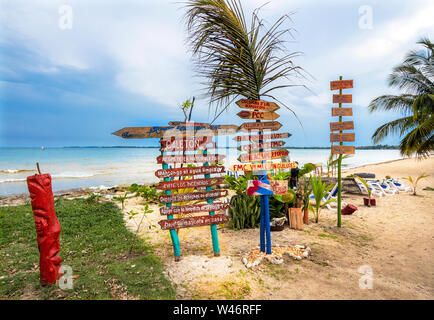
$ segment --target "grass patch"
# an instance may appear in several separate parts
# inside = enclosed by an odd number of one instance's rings
[[[135,250],[131,256],[127,254],[134,235],[125,226],[122,213],[114,203],[110,202],[99,203],[82,199],[68,200],[60,199],[55,204],[57,215],[62,227],[60,238],[62,265],[69,265],[74,273],[73,290],[61,290],[58,286],[42,287],[39,283],[39,258],[32,210],[30,205],[0,208],[0,287],[0,299],[19,299],[25,297],[33,299],[120,299],[124,298],[137,299],[174,299],[175,293],[171,284],[163,274],[163,264],[152,252],[145,242],[139,239],[136,243]]]

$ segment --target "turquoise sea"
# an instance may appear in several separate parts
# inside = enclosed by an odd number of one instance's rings
[[[75,148],[10,148],[0,148],[0,195],[6,195],[24,193],[28,192],[26,182],[26,177],[36,173],[36,162],[39,162],[42,173],[51,173],[53,180],[53,191],[65,190],[73,188],[92,186],[102,188],[127,183],[150,183],[157,182],[154,172],[162,166],[156,163],[156,157],[161,154],[158,148],[88,147],[82,148]],[[356,154],[345,161],[348,167],[355,167],[367,164],[392,160],[401,158],[398,150],[356,150]],[[325,164],[330,153],[329,149],[294,149],[288,148],[290,152],[290,161],[297,161],[301,164],[308,162]],[[234,148],[217,149],[217,153],[227,155],[224,164],[227,167],[238,162],[236,158],[241,154]]]

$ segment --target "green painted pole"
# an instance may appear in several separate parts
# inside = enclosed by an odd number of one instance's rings
[[[339,154],[338,165],[338,194],[337,213],[337,227],[341,228],[341,209],[342,199],[341,195],[342,183],[341,178],[342,180],[341,174],[342,154]],[[339,116],[339,122],[343,121],[342,120],[342,116]],[[342,94],[342,89],[340,89],[338,94]],[[343,103],[339,103],[339,108],[341,108]],[[342,80],[343,76],[340,76],[338,80]],[[340,142],[341,147],[343,144],[343,142]],[[341,134],[344,131],[340,131]]]

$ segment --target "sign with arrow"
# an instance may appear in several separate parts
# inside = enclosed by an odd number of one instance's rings
[[[161,202],[168,203],[177,202],[194,201],[199,200],[214,199],[223,197],[227,196],[228,192],[227,190],[215,189],[217,190],[199,192],[185,193],[172,194],[168,195],[163,195],[159,197],[159,201]]]
[[[220,177],[216,178],[197,179],[189,180],[185,180],[167,181],[163,181],[159,183],[156,187],[158,189],[163,190],[182,189],[189,188],[204,187],[216,185],[221,184],[223,183],[224,179],[223,177]]]
[[[279,109],[280,108],[277,104],[273,102],[269,102],[265,101],[255,100],[242,99],[236,102],[236,103],[240,108],[257,110],[266,111],[275,111]]]
[[[243,162],[262,161],[267,160],[284,158],[288,156],[289,155],[289,151],[285,149],[281,149],[277,150],[273,150],[264,152],[255,153],[243,154],[239,157],[238,156],[238,161]]]
[[[256,150],[265,149],[269,149],[282,147],[285,143],[285,141],[279,140],[275,141],[267,142],[255,144],[252,144],[242,145],[236,149],[240,150],[238,151],[243,151],[250,152]]]
[[[273,133],[269,134],[253,135],[248,135],[238,136],[234,137],[233,140],[238,142],[247,141],[256,142],[273,139],[281,139],[288,138],[292,135],[289,133]]]
[[[198,204],[179,206],[165,207],[161,207],[160,210],[160,215],[186,214],[198,212],[204,212],[217,211],[224,210],[228,208],[230,204],[228,203],[204,203],[202,204]]]
[[[255,122],[243,123],[239,128],[240,130],[245,131],[259,131],[268,130],[275,131],[279,130],[282,126],[281,122],[275,121],[268,121],[266,122]]]
[[[253,171],[266,170],[287,169],[297,168],[297,166],[298,166],[296,162],[288,162],[274,163],[269,162],[269,163],[246,164],[236,164],[232,166],[231,165],[231,170],[234,171]]]
[[[166,140],[162,139],[160,140],[161,146],[160,151],[164,152],[177,151],[190,151],[199,150],[212,149],[216,147],[216,143],[212,141],[214,140],[212,136],[195,136],[191,137],[180,138],[172,137]]]
[[[161,164],[162,163],[197,163],[199,162],[204,163],[208,162],[209,163],[215,163],[221,161],[225,159],[225,155],[212,154],[202,155],[194,154],[191,154],[187,155],[161,155],[157,157],[157,163]]]
[[[210,225],[217,224],[221,224],[225,222],[229,219],[225,214],[214,214],[216,215],[201,216],[185,218],[178,219],[174,219],[162,220],[158,222],[163,230],[172,229],[176,229],[192,227]]]
[[[263,120],[275,120],[281,116],[275,112],[254,111],[252,111],[242,110],[244,111],[240,111],[237,115],[241,118],[244,119]]]
[[[182,176],[190,176],[194,175],[205,174],[224,173],[225,171],[225,167],[223,166],[201,166],[199,167],[188,167],[182,168],[164,169],[160,169],[155,172],[155,175],[160,178],[164,178]]]

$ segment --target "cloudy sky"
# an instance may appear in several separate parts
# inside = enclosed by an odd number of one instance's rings
[[[189,53],[185,44],[186,34],[182,21],[183,9],[182,0],[92,0],[0,0],[0,146],[141,145],[157,144],[155,140],[123,140],[109,133],[126,126],[166,125],[168,121],[184,119],[178,105],[183,101],[196,95],[196,108],[192,120],[204,122],[213,120],[206,98],[200,98],[202,91],[201,81],[193,71]],[[285,13],[293,13],[291,27],[295,28],[294,38],[287,45],[288,51],[303,51],[303,56],[293,60],[313,77],[294,80],[294,84],[306,84],[310,90],[300,88],[280,90],[276,95],[295,111],[303,123],[303,129],[289,111],[281,108],[279,121],[284,125],[283,129],[294,134],[286,144],[292,146],[329,146],[329,124],[332,93],[328,83],[341,75],[346,79],[354,79],[353,99],[356,145],[371,145],[370,136],[379,125],[398,115],[389,113],[369,114],[366,108],[370,100],[381,94],[397,92],[387,86],[387,77],[393,67],[400,62],[408,51],[416,48],[415,42],[423,36],[434,38],[434,2],[430,0],[357,1],[353,0],[242,0],[246,13],[266,3],[260,14],[269,24]],[[237,115],[239,109],[234,103],[215,123],[226,124],[242,124]],[[395,144],[400,140],[396,137],[385,140],[385,143]]]

